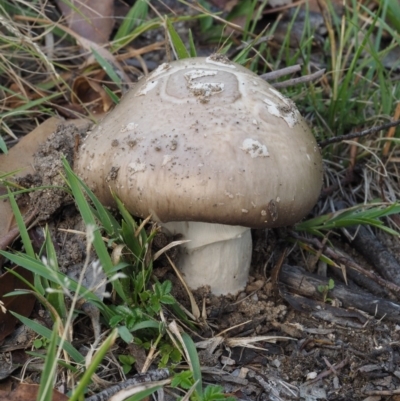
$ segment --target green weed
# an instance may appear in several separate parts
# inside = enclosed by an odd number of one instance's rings
[[[334,280],[330,278],[328,281],[329,282],[325,285],[320,285],[317,287],[318,291],[322,294],[323,300],[323,302],[332,302],[332,299],[328,297],[329,293],[330,290],[334,289],[335,285],[335,284]]]

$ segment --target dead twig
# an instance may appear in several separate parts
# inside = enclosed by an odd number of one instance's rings
[[[279,89],[293,86],[317,80],[318,79],[324,75],[325,71],[325,69],[323,69],[311,74],[287,80],[282,82],[274,83],[271,84],[274,88]]]
[[[322,189],[321,194],[321,198],[324,199],[332,194],[339,189],[349,185],[357,181],[357,175],[353,168],[348,168],[343,178],[329,186]]]
[[[325,72],[325,69],[323,69],[311,74],[305,75],[300,77],[294,78],[289,79],[282,82],[270,83],[273,87],[278,89],[280,88],[284,88],[304,83],[316,80],[322,76]],[[268,82],[279,78],[285,75],[291,74],[297,72],[301,70],[301,64],[296,65],[284,68],[274,71],[270,72],[260,75],[260,79],[261,78]]]
[[[306,242],[314,246],[318,250],[323,248],[324,254],[330,258],[341,264],[349,266],[360,273],[371,279],[375,281],[382,286],[392,291],[396,294],[400,294],[400,286],[390,282],[377,275],[373,272],[367,270],[349,258],[342,255],[335,250],[325,245],[325,246],[316,238],[307,238],[299,235],[295,232],[291,231],[291,236],[296,239],[301,241]]]
[[[273,268],[271,274],[271,280],[273,288],[274,295],[277,296],[279,292],[278,286],[279,276],[281,269],[288,252],[288,248],[285,248],[281,253],[281,254],[277,262]]]
[[[387,157],[389,153],[391,142],[389,139],[385,144],[383,149],[382,154],[385,157]],[[394,121],[399,121],[400,115],[400,103],[398,103],[395,110],[393,118]],[[386,138],[393,138],[395,133],[395,128],[393,127],[391,127],[388,132],[386,136]]]
[[[323,378],[329,376],[333,374],[337,376],[337,371],[341,369],[347,365],[349,361],[347,360],[349,359],[345,359],[339,363],[332,365],[328,364],[329,369],[326,370],[322,372],[313,379],[309,381],[307,381],[307,385],[313,384],[317,382]]]
[[[323,148],[324,147],[330,144],[340,142],[347,140],[361,137],[369,135],[378,132],[378,131],[387,129],[393,127],[399,126],[400,124],[400,120],[396,120],[389,123],[374,127],[358,132],[353,133],[344,135],[342,135],[327,139],[318,143],[319,147]]]
[[[85,399],[85,401],[106,401],[115,394],[122,390],[127,388],[138,384],[156,381],[164,380],[169,378],[170,374],[168,369],[159,369],[150,371],[145,374],[138,374],[133,377],[108,388],[104,390],[99,393]]]
[[[292,66],[273,71],[260,75],[260,79],[261,78],[268,82],[269,81],[277,79],[281,77],[282,76],[294,73],[300,71],[301,67],[302,66],[298,64],[293,66]]]
[[[330,289],[326,295],[322,294],[320,288],[325,288],[328,283],[328,279],[324,277],[307,272],[297,266],[284,265],[282,269],[282,273],[280,277],[280,283],[284,285],[280,287],[280,294],[295,310],[316,318],[348,327],[363,328],[372,320],[367,316],[372,316],[376,319],[384,318],[397,323],[400,322],[400,304],[386,298],[377,297],[370,293],[354,286],[347,286],[339,283],[335,283],[334,288]],[[322,301],[327,295],[336,304],[340,303],[341,308]]]
[[[399,395],[400,393],[400,389],[395,389],[397,390],[380,390],[364,391],[364,394],[370,396],[386,396]]]
[[[379,239],[370,231],[364,226],[355,227],[349,227],[346,229],[349,233],[352,239],[348,239],[353,248],[354,248],[368,260],[385,279],[398,285],[400,285],[400,264],[387,247],[383,245]]]

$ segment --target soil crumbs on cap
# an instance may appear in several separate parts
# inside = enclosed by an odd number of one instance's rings
[[[224,390],[243,400],[365,400],[369,396],[378,400],[400,387],[400,327],[398,322],[366,316],[365,323],[354,326],[350,318],[340,319],[332,315],[324,320],[313,317],[311,312],[301,313],[284,300],[284,294],[293,290],[280,283],[273,283],[270,277],[278,252],[280,241],[275,231],[255,230],[252,273],[246,290],[236,296],[214,296],[205,288],[195,291],[194,295],[200,311],[205,307],[206,315],[199,318],[198,333],[190,333],[195,342],[210,339],[218,344],[214,348],[198,349],[205,381],[223,386]],[[60,231],[60,228],[84,231],[84,225],[71,197],[62,189],[46,190],[39,192],[35,191],[20,198],[19,202],[26,202],[38,210],[39,225],[29,231],[36,251],[43,246],[43,227],[48,223],[61,268],[64,272],[79,271],[86,256],[84,241],[81,236]],[[19,182],[25,186],[50,185],[63,186],[61,153],[72,163],[74,138],[82,133],[71,127],[62,126],[39,151],[35,161],[36,175],[27,177]],[[165,258],[161,257],[155,264],[154,273],[161,281],[168,279],[173,282],[173,296],[190,311],[190,303],[186,292]],[[286,262],[305,266],[300,252],[294,252]],[[365,265],[365,261],[346,245],[341,245],[356,260]],[[391,237],[391,251],[397,245],[397,252],[394,256],[399,259],[399,239]],[[81,338],[89,334],[90,324],[78,326],[84,331],[80,334],[75,332]],[[176,250],[172,250],[172,259],[177,258]],[[329,305],[336,300],[329,300],[324,304]],[[335,283],[341,279],[334,277]],[[257,335],[257,341],[251,341]]]

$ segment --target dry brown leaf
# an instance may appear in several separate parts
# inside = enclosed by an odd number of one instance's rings
[[[10,92],[16,93],[8,97],[7,98],[5,104],[7,108],[13,109],[17,108],[26,104],[27,100],[32,101],[46,96],[47,94],[43,91],[37,88],[31,88],[26,85],[24,85],[20,82],[19,84],[15,83],[12,83],[9,88]]]
[[[57,0],[56,2],[66,19],[69,27],[80,36],[98,44],[104,44],[108,41],[114,25],[114,0],[104,0],[100,1],[96,0],[70,0],[70,2],[75,7],[71,7],[62,0]]]
[[[29,384],[19,383],[15,389],[10,392],[0,391],[0,401],[31,401],[36,399],[38,394],[39,389],[39,385],[33,384]],[[52,401],[67,401],[69,397],[53,389]]]
[[[10,311],[15,312],[28,318],[32,311],[34,305],[35,297],[30,294],[8,297],[4,297],[4,295],[18,289],[29,289],[29,286],[19,279],[13,274],[11,272],[7,272],[0,276],[0,341],[12,333],[18,321],[18,319],[11,314]],[[27,281],[33,284],[33,273],[19,266],[17,266],[12,269]]]
[[[105,73],[102,72],[103,77],[97,77],[93,78],[85,76],[80,76],[75,79],[72,85],[72,89],[71,100],[73,104],[81,105],[80,104],[90,105],[90,108],[95,115],[106,112],[113,106],[113,102],[99,82],[104,77]]]
[[[128,83],[132,81],[129,76],[125,72],[123,68],[114,55],[107,49],[103,46],[107,41],[99,43],[94,40],[88,35],[79,32],[74,29],[70,28],[69,26],[65,26],[59,23],[56,23],[56,26],[64,31],[74,38],[83,49],[88,52],[88,59],[85,65],[89,65],[95,63],[93,51],[97,52],[99,55],[110,63],[115,71],[120,77],[124,83]],[[105,33],[107,27],[104,27],[100,24],[101,28]],[[57,2],[61,8],[62,0],[58,0]],[[110,0],[104,0],[104,3],[109,3]],[[73,0],[73,2],[78,2],[78,0]],[[101,3],[99,2],[94,2],[94,4]],[[73,106],[77,105],[70,105]]]

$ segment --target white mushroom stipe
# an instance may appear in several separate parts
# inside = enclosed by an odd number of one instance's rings
[[[190,288],[198,288],[205,285],[209,285],[215,295],[225,294],[227,287],[233,293],[237,293],[246,285],[249,273],[252,250],[251,230],[247,227],[233,226],[196,222],[170,222],[161,225],[170,233],[183,235],[183,239],[191,240],[182,246],[182,251],[179,257],[179,265],[184,267],[183,271],[185,280]],[[215,266],[219,266],[218,271],[215,271]],[[222,287],[220,282],[225,283]]]
[[[315,140],[309,128],[293,103],[252,72],[220,55],[213,55],[207,58],[186,59],[162,65],[138,83],[87,137],[80,149],[74,168],[106,206],[115,206],[112,191],[118,196],[133,215],[144,218],[150,214],[172,233],[179,233],[192,241],[182,246],[182,256],[178,264],[190,286],[194,289],[207,284],[215,294],[237,293],[245,287],[251,258],[251,236],[249,228],[265,228],[291,225],[302,219],[310,210],[318,199],[322,183],[322,159]]]

